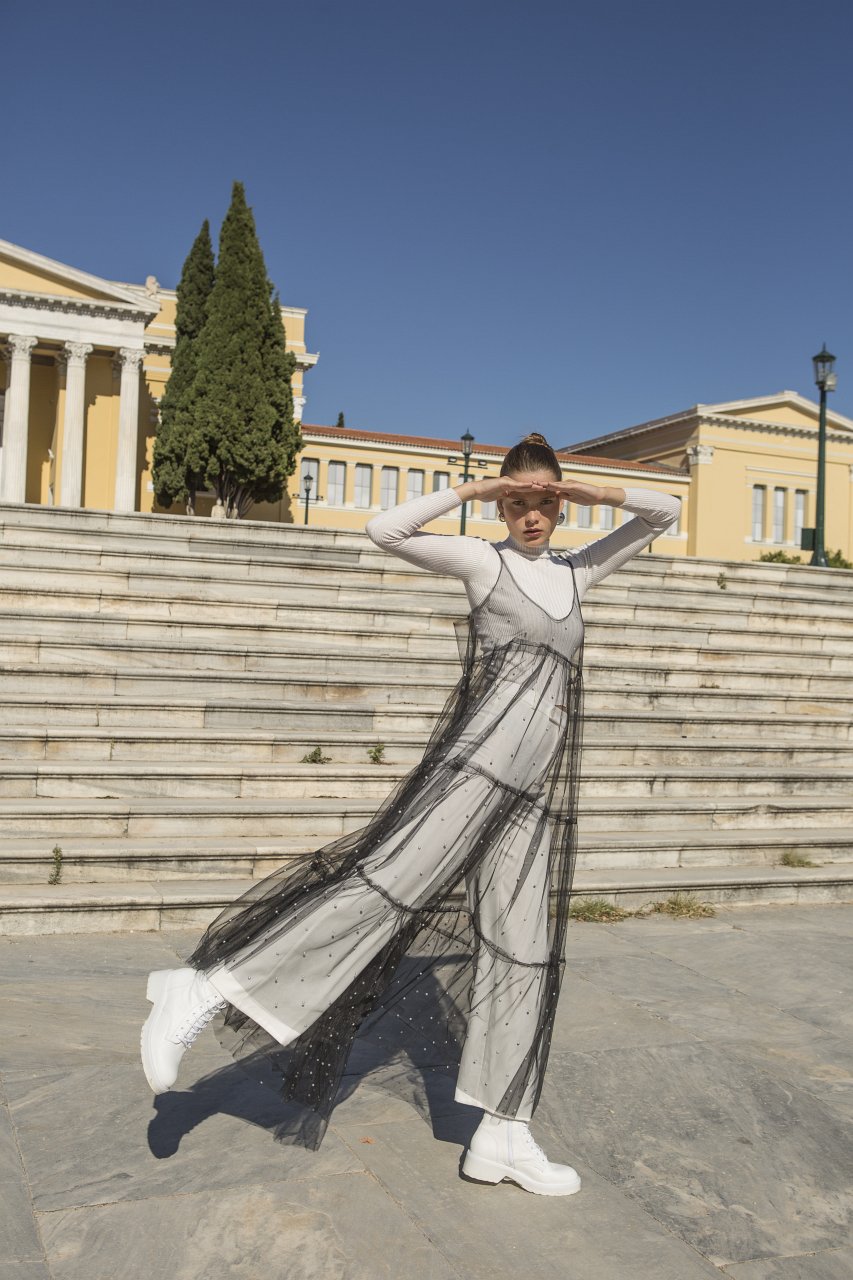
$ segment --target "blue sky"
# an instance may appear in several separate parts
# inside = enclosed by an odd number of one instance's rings
[[[829,405],[853,417],[853,345],[851,341],[853,8],[848,0],[714,0],[598,0],[593,4],[503,0],[331,0],[123,5],[92,0],[77,6],[48,3],[6,6],[3,18],[4,187],[0,236],[102,276],[142,282],[149,273],[171,288],[204,217],[217,235],[235,177],[246,184],[270,274],[286,303],[309,308],[307,343],[321,358],[307,379],[306,422],[332,423],[341,409],[351,427],[450,437],[470,429],[481,442],[507,443],[535,428],[558,446],[689,406],[791,388],[814,397],[810,358],[825,340],[837,356],[838,389]]]

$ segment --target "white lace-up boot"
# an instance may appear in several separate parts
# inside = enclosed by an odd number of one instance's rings
[[[154,1006],[142,1028],[141,1047],[143,1068],[152,1090],[159,1095],[169,1090],[176,1081],[180,1062],[186,1050],[219,1009],[227,1003],[200,970],[188,966],[152,972],[149,976],[146,995]]]
[[[508,1178],[528,1191],[545,1195],[560,1196],[572,1194],[580,1189],[580,1179],[575,1169],[569,1166],[550,1162],[533,1137],[526,1122],[486,1113],[472,1138],[462,1166],[463,1174],[473,1179],[494,1184]]]

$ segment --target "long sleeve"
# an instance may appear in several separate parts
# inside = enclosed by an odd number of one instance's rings
[[[570,554],[579,572],[578,590],[581,595],[620,567],[648,545],[677,519],[681,508],[681,500],[671,495],[644,488],[627,488],[625,501],[621,505],[621,509],[628,511],[635,517],[597,539],[571,550]]]
[[[377,547],[432,572],[461,578],[475,598],[491,586],[499,570],[499,558],[491,545],[481,538],[451,534],[430,534],[421,532],[422,525],[461,506],[461,500],[455,489],[449,488],[414,498],[373,516],[366,524],[366,533]]]

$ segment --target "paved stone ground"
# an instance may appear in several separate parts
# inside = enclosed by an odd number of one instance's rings
[[[415,1108],[364,1083],[339,1106],[320,1153],[282,1147],[270,1135],[277,1100],[235,1068],[208,1029],[185,1058],[178,1090],[154,1101],[137,1060],[146,973],[187,953],[199,931],[0,939],[0,1083],[0,1280],[174,1280],[520,1280],[688,1280],[723,1275],[738,1280],[849,1280],[853,1273],[850,1219],[853,1200],[853,903],[728,909],[706,920],[643,919],[614,924],[571,924],[569,962],[545,1090],[532,1127],[549,1154],[579,1168],[583,1189],[569,1198],[534,1197],[508,1184],[489,1188],[459,1179],[460,1156],[480,1113],[467,1107],[440,1107],[431,1127]]]

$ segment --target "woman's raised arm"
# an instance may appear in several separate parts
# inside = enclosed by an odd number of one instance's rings
[[[460,578],[468,585],[481,585],[480,579],[493,578],[499,566],[497,554],[489,543],[480,538],[453,534],[430,534],[421,532],[421,527],[433,519],[449,513],[461,505],[461,498],[454,487],[413,498],[374,516],[366,523],[366,532],[375,545],[427,570]]]
[[[636,487],[625,489],[625,500],[619,505],[635,517],[595,540],[571,549],[569,553],[580,572],[579,590],[581,595],[624,564],[648,545],[677,519],[681,509],[681,499],[655,490]]]

